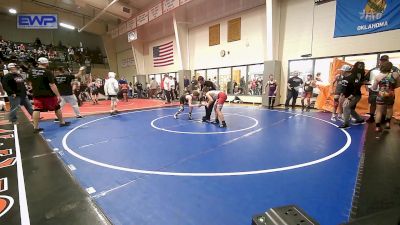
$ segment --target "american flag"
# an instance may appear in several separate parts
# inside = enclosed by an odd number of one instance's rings
[[[157,46],[153,47],[153,66],[156,67],[161,67],[171,65],[175,64],[174,63],[174,58],[173,45],[173,41]]]

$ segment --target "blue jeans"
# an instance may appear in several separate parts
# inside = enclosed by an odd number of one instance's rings
[[[344,124],[349,126],[351,117],[352,117],[357,121],[362,121],[363,119],[356,111],[356,107],[361,98],[361,96],[354,96],[347,106],[344,107],[343,110]]]
[[[16,96],[15,98],[11,96],[9,96],[9,99],[11,108],[10,112],[9,117],[10,122],[16,122],[17,120],[17,112],[18,108],[20,105],[24,106],[27,111],[28,111],[31,116],[33,112],[32,106],[27,96]]]

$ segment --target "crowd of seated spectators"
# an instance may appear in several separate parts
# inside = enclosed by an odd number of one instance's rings
[[[99,48],[94,50],[91,50],[87,48],[81,47],[64,46],[61,42],[56,46],[51,44],[49,45],[42,44],[42,43],[38,37],[33,43],[27,43],[7,41],[0,36],[0,59],[3,61],[11,61],[16,60],[22,63],[26,62],[34,64],[38,58],[43,57],[47,58],[53,62],[75,62],[82,65],[88,62],[88,61],[93,64],[104,64],[103,56]]]

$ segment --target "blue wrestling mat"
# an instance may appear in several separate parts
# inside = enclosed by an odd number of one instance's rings
[[[171,225],[239,225],[250,224],[252,216],[273,207],[294,204],[303,209],[318,222],[325,225],[334,225],[348,221],[363,142],[364,126],[354,126],[347,130],[338,129],[336,124],[329,122],[329,114],[317,113],[298,114],[289,112],[242,107],[223,107],[228,127],[224,129],[212,124],[199,122],[205,109],[195,109],[193,113],[194,120],[190,121],[187,114],[181,114],[178,120],[172,117],[178,108],[167,108],[129,112],[114,116],[95,116],[72,121],[72,127],[62,128],[52,122],[40,123],[45,130],[43,136],[69,167],[81,186],[86,189],[108,218],[115,224],[152,225],[156,224]]]

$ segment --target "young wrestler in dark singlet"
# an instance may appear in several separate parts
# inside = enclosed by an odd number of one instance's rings
[[[192,120],[192,113],[193,107],[199,107],[203,105],[199,104],[193,104],[192,100],[196,100],[199,98],[200,94],[198,91],[193,91],[192,94],[186,94],[181,96],[180,99],[180,106],[178,112],[177,111],[174,115],[174,118],[177,119],[179,114],[181,114],[184,110],[184,106],[187,105],[189,106],[189,120]]]

